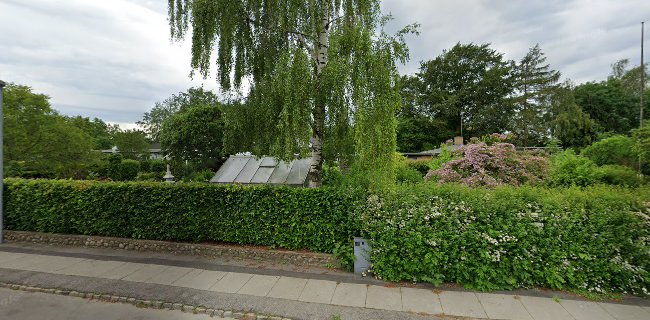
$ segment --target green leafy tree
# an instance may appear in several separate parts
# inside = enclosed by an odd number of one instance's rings
[[[397,147],[399,152],[418,152],[433,149],[456,134],[453,129],[448,131],[445,120],[432,117],[429,112],[422,107],[420,94],[422,84],[416,76],[404,76],[401,82],[402,107],[397,116]]]
[[[215,106],[220,104],[218,96],[211,91],[199,87],[187,89],[187,92],[180,92],[175,94],[161,102],[156,102],[153,108],[144,114],[143,119],[136,123],[141,126],[152,141],[159,142],[163,122],[168,118],[177,113],[195,106]]]
[[[560,77],[560,72],[551,69],[549,64],[546,63],[546,58],[538,44],[528,50],[529,51],[514,68],[515,86],[515,94],[513,101],[515,104],[517,114],[514,120],[514,130],[518,143],[524,146],[535,145],[543,145],[545,141],[549,136],[549,131],[547,117],[549,113],[551,98],[554,92]]]
[[[630,137],[622,135],[615,135],[596,142],[582,150],[581,154],[600,166],[607,165],[622,165],[635,168],[638,162],[639,154],[635,147],[635,140]]]
[[[642,171],[646,174],[650,174],[650,121],[646,120],[642,128],[639,128],[632,131],[632,135],[634,139],[636,144],[635,148],[637,153],[638,153]]]
[[[320,186],[324,154],[354,157],[357,165],[361,170],[372,168],[380,180],[393,178],[393,154],[395,150],[395,112],[399,109],[400,97],[395,85],[399,80],[395,61],[405,62],[408,50],[403,42],[403,33],[414,31],[413,26],[405,29],[395,37],[374,33],[386,20],[380,18],[379,0],[314,1],[282,0],[261,1],[225,0],[169,0],[169,17],[172,39],[183,39],[191,29],[192,47],[191,67],[205,77],[209,74],[213,51],[216,51],[217,79],[224,90],[240,87],[243,79],[250,79],[252,84],[251,94],[227,123],[235,129],[242,127],[252,144],[248,145],[237,144],[236,149],[271,155],[284,159],[294,158],[295,154],[306,154],[311,150],[310,187]],[[355,151],[346,155],[336,150],[323,150],[324,146],[337,147],[337,143],[328,143],[328,139],[338,139],[337,133],[345,134],[347,141],[354,141]],[[242,132],[228,129],[228,134],[236,135]],[[235,139],[226,138],[230,142],[240,142]]]
[[[50,106],[49,97],[43,94],[34,93],[30,87],[9,83],[4,90],[4,145],[5,169],[9,175],[18,175],[40,177],[80,178],[86,176],[88,167],[98,159],[99,155],[93,152],[93,139],[82,130],[69,123]]]
[[[85,132],[88,135],[94,139],[94,150],[100,150],[109,149],[113,146],[112,135],[119,130],[119,125],[111,125],[106,123],[100,119],[96,118],[91,120],[87,117],[77,116],[65,116],[66,121]]]
[[[551,136],[555,139],[559,140],[560,144],[563,148],[579,148],[587,146],[591,144],[596,134],[597,123],[586,113],[582,109],[576,102],[573,91],[569,83],[556,87],[551,97],[550,108],[552,120],[549,123]]]
[[[611,78],[606,81],[598,82],[590,82],[580,85],[575,88],[575,93],[576,103],[598,123],[600,133],[609,132],[621,134],[626,134],[632,129],[638,127],[639,121],[639,100],[633,95],[629,93],[624,82],[621,79]]]
[[[180,162],[189,161],[205,164],[213,163],[223,157],[223,130],[224,126],[222,114],[220,106],[208,105],[203,106],[195,106],[173,115],[164,121],[160,136],[160,140],[163,151],[174,161]]]
[[[431,117],[444,121],[446,125],[443,130],[458,135],[462,134],[465,138],[473,136],[480,136],[496,132],[502,132],[508,129],[513,113],[513,104],[507,99],[513,90],[512,71],[511,64],[503,58],[502,54],[490,48],[488,44],[463,44],[459,43],[433,60],[422,63],[420,71],[417,75],[421,83],[421,104]]]
[[[121,130],[114,133],[113,138],[115,145],[120,153],[127,159],[144,159],[148,157],[150,144],[147,140],[145,132],[138,130]]]

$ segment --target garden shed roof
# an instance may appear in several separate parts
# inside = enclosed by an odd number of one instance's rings
[[[278,161],[272,157],[265,157],[257,158],[251,155],[240,155],[229,156],[227,161],[221,166],[215,175],[210,181],[211,183],[234,184],[242,184],[246,185],[255,184],[267,184],[296,186],[301,187],[307,185],[307,176],[310,165],[310,158],[300,159],[294,160],[290,162]]]

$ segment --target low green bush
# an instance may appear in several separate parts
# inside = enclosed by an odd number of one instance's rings
[[[451,184],[426,184],[401,187],[389,194],[369,196],[363,216],[364,230],[372,242],[372,270],[378,277],[391,281],[422,281],[437,284],[443,282],[456,282],[470,288],[489,290],[540,287],[581,291],[645,294],[650,283],[650,253],[649,210],[643,204],[650,195],[647,189],[640,190],[602,186],[583,188],[552,189],[529,186],[520,187],[474,188]]]
[[[551,186],[580,186],[582,187],[594,184],[601,180],[601,173],[597,165],[589,159],[576,153],[570,149],[556,154],[551,157],[551,165],[548,183]]]
[[[607,165],[622,165],[630,167],[634,167],[637,163],[639,154],[635,147],[636,143],[634,139],[630,137],[622,135],[616,135],[594,143],[582,150],[581,154],[600,166]]]
[[[427,174],[430,169],[429,164],[431,160],[425,159],[421,159],[423,160],[406,160],[406,165],[410,168],[417,170],[423,178],[426,174]]]
[[[616,185],[632,187],[636,187],[640,185],[642,181],[637,172],[629,167],[618,165],[606,165],[598,168],[600,181],[606,184],[612,185]]]
[[[258,187],[226,185],[214,185],[203,183],[116,182],[6,179],[4,196],[6,227],[10,230],[121,237],[141,239],[187,241],[212,241],[280,247],[290,249],[308,249],[321,252],[332,252],[338,243],[348,243],[358,232],[359,225],[355,209],[364,198],[361,191],[341,188],[335,189],[330,188],[312,189],[262,186]]]

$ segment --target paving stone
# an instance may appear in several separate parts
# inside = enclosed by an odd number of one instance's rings
[[[25,255],[24,257],[20,257],[7,262],[4,264],[3,268],[12,269],[28,270],[29,267],[36,266],[48,260],[48,256],[38,255]]]
[[[434,315],[443,313],[442,307],[438,295],[429,290],[423,289],[405,288],[401,288],[402,298],[402,307],[403,311],[419,313],[424,313]]]
[[[347,306],[356,307],[365,307],[366,298],[367,294],[367,285],[363,284],[359,284],[339,283],[336,287],[331,302],[331,304]]]
[[[480,318],[487,318],[487,315],[484,310],[477,297],[474,293],[470,292],[446,291],[442,291],[439,295],[441,305],[445,315],[449,315]]]
[[[29,270],[38,272],[55,273],[59,273],[59,271],[68,267],[73,266],[82,262],[86,260],[86,259],[67,257],[51,256],[42,263],[28,267],[24,270]]]
[[[115,268],[111,269],[99,274],[97,277],[101,278],[110,279],[121,279],[139,270],[148,264],[136,263],[131,263],[127,262],[120,265]]]
[[[11,261],[28,256],[27,254],[18,253],[4,252],[0,252],[0,268],[5,268],[5,265],[9,263]]]
[[[533,319],[521,302],[519,296],[499,294],[477,293],[476,294],[484,310],[489,318],[494,319],[525,320],[533,320]]]
[[[293,300],[297,300],[302,292],[307,282],[307,279],[296,278],[286,277],[281,277],[275,284],[267,296],[269,297],[286,299]]]
[[[159,273],[148,279],[143,282],[152,283],[166,285],[170,285],[175,281],[179,279],[191,271],[197,269],[190,268],[170,266],[164,270],[164,272]]]
[[[576,320],[615,320],[615,318],[610,315],[601,307],[597,303],[588,301],[565,300],[561,300],[560,303]]]
[[[618,320],[645,320],[650,319],[650,316],[646,310],[639,306],[626,305],[606,303],[597,303],[602,307],[611,315]]]
[[[202,290],[207,290],[225,276],[226,272],[208,270],[194,269],[177,280],[172,283],[172,285],[182,287],[192,288]]]
[[[107,272],[120,266],[124,264],[124,262],[116,261],[87,260],[86,260],[62,269],[57,272],[58,274],[73,275],[91,277],[97,277],[101,274]]]
[[[366,303],[366,307],[370,308],[388,310],[402,311],[402,302],[401,291],[399,287],[394,288],[390,288],[381,286],[376,286],[372,285],[368,287]]]
[[[258,296],[266,296],[270,291],[278,280],[279,276],[255,275],[236,293]]]
[[[236,293],[249,281],[252,276],[251,274],[235,273],[229,272],[220,280],[213,285],[209,290],[213,291],[229,293]]]
[[[122,278],[122,280],[138,282],[144,282],[149,279],[162,273],[168,268],[168,266],[158,265],[146,264],[141,268],[134,272]]]
[[[535,297],[521,296],[520,299],[526,309],[535,320],[573,320],[573,318],[564,308],[561,304],[556,302],[550,298]]]
[[[301,301],[319,303],[329,304],[332,298],[334,292],[336,288],[337,283],[333,281],[309,279],[306,284],[298,300]]]

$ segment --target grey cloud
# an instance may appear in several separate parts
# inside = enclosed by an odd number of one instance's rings
[[[35,91],[49,94],[55,107],[65,114],[78,114],[121,123],[134,123],[156,102],[196,84],[212,89],[217,89],[216,80],[188,79],[190,46],[186,43],[170,44],[166,16],[166,1],[142,0],[29,0],[5,0],[0,3],[0,62],[0,79],[34,86]],[[418,71],[420,61],[432,59],[458,42],[490,43],[508,59],[519,60],[531,46],[539,42],[551,65],[576,82],[605,79],[610,71],[610,64],[622,58],[630,58],[633,64],[638,64],[639,21],[649,20],[650,0],[538,0],[534,1],[480,0],[435,1],[427,0],[385,0],[382,4],[383,11],[393,13],[394,19],[387,27],[388,31],[394,31],[407,24],[418,22],[422,24],[420,37],[407,37],[412,60],[400,70],[405,74]]]

